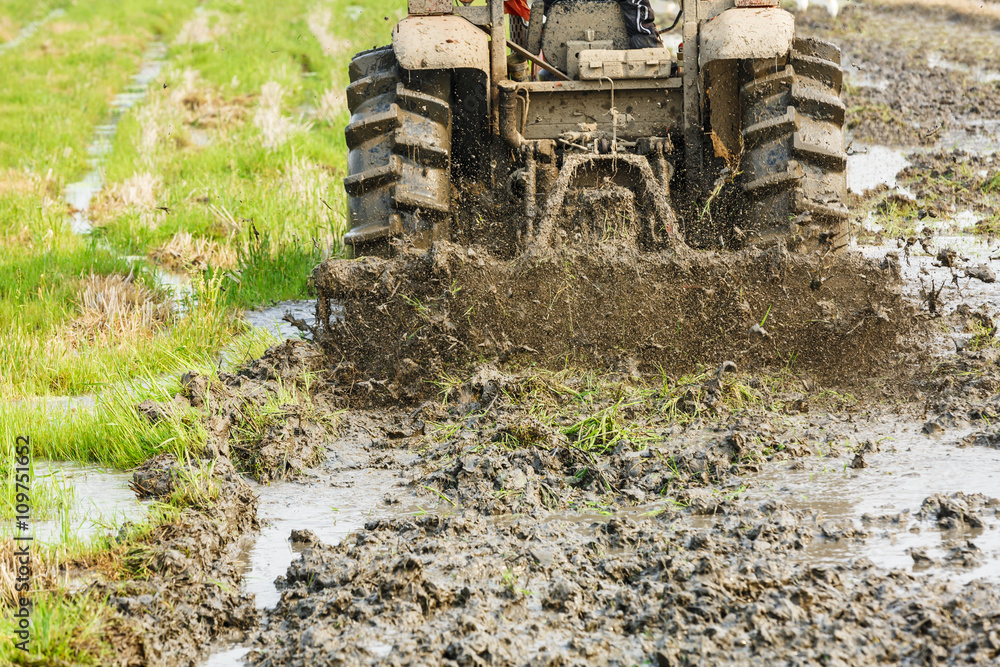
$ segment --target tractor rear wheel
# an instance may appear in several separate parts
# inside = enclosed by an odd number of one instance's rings
[[[741,182],[750,225],[744,230],[747,244],[769,244],[780,239],[801,251],[836,249],[847,244],[848,217],[844,133],[845,108],[840,96],[843,78],[839,47],[816,39],[795,39],[786,58],[746,63],[741,91],[743,151]]]
[[[351,82],[346,92],[351,118],[345,131],[348,150],[348,176],[343,180],[348,199],[348,217],[351,228],[343,240],[357,255],[387,252],[389,237],[405,236],[420,246],[446,235],[450,216],[450,182],[452,119],[451,102],[451,73],[440,71],[407,71],[400,68],[391,47],[383,47],[356,55],[349,68]]]

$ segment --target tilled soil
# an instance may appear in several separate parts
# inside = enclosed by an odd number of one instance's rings
[[[773,461],[808,461],[817,455],[836,467],[859,469],[882,447],[857,421],[919,423],[922,414],[872,407],[865,411],[827,413],[817,402],[820,391],[769,397],[784,409],[732,411],[699,391],[681,395],[703,397],[702,417],[653,429],[653,440],[639,447],[628,439],[605,451],[586,451],[555,421],[545,425],[533,416],[539,401],[518,401],[518,386],[529,378],[486,366],[476,369],[466,383],[450,390],[451,407],[429,402],[410,412],[349,412],[347,423],[371,414],[383,415],[373,450],[395,444],[423,454],[409,466],[410,488],[386,496],[387,504],[418,493],[427,504],[440,495],[437,513],[371,521],[338,545],[313,543],[276,583],[282,598],[266,612],[247,659],[253,665],[356,664],[493,664],[497,665],[638,664],[989,664],[1000,656],[996,630],[1000,607],[994,583],[981,580],[959,586],[940,574],[980,565],[997,555],[980,551],[975,536],[1000,525],[1000,500],[962,492],[927,496],[920,506],[852,521],[830,521],[820,509],[793,509],[778,501],[744,501],[741,493],[761,466]],[[951,371],[917,386],[934,397],[925,406],[936,416],[924,426],[928,439],[967,425],[977,429],[965,445],[993,447],[990,427],[997,401],[996,355],[960,354]],[[913,571],[885,568],[861,557],[815,566],[804,553],[816,544],[853,544],[921,531],[948,530],[968,536],[947,542],[948,554],[938,563],[922,549],[912,549]],[[633,406],[628,423],[651,425],[664,406]],[[443,442],[434,434],[453,424]]]
[[[207,466],[208,475],[184,478],[194,472],[191,466],[178,463],[170,454],[151,460],[135,472],[134,483],[138,495],[165,498],[184,487],[188,493],[205,494],[203,501],[190,503],[175,520],[155,528],[152,533],[130,547],[125,557],[125,567],[137,578],[96,583],[92,589],[117,611],[120,621],[110,626],[108,639],[116,652],[116,663],[124,665],[163,665],[194,664],[206,642],[251,630],[259,620],[252,597],[240,592],[241,574],[227,553],[239,535],[258,529],[256,496],[227,458],[219,456]]]
[[[934,146],[943,140],[956,141],[966,134],[973,138],[989,129],[982,122],[1000,119],[1000,82],[998,61],[1000,54],[994,21],[941,9],[921,9],[916,1],[913,6],[889,7],[857,3],[846,4],[834,20],[824,12],[812,11],[798,16],[797,29],[837,43],[842,49],[846,78],[844,101],[848,109],[847,124],[850,138],[859,144]]]
[[[486,251],[437,245],[432,251],[321,267],[314,278],[321,294],[317,340],[331,357],[342,400],[354,405],[415,406],[390,418],[385,445],[406,446],[422,456],[409,468],[410,492],[438,505],[433,515],[375,520],[338,545],[314,544],[277,583],[282,600],[265,614],[248,661],[253,665],[344,664],[566,665],[571,664],[991,664],[1000,659],[1000,603],[991,580],[957,584],[951,575],[995,561],[997,554],[980,549],[982,533],[997,530],[998,500],[957,489],[859,520],[830,521],[821,509],[744,498],[758,470],[784,460],[793,469],[869,474],[883,456],[907,457],[885,442],[901,425],[945,446],[997,447],[992,421],[1000,387],[992,312],[984,305],[904,286],[901,299],[895,261],[909,263],[912,253],[947,251],[933,227],[899,243],[898,258],[807,261],[776,250],[690,257],[677,247],[654,256],[602,245],[583,254],[566,247],[534,254],[535,263],[495,263]],[[968,209],[985,221],[991,217],[994,158],[951,149],[943,140],[982,135],[999,112],[997,86],[983,65],[999,43],[991,27],[936,12],[849,5],[836,21],[815,10],[799,17],[800,28],[844,45],[851,140],[938,148],[914,157],[899,181],[911,189],[905,217],[929,223]],[[810,555],[816,545],[842,545],[850,553],[869,541],[888,542],[946,531],[941,557],[909,548],[913,568],[895,569],[858,557],[817,565]],[[961,332],[968,341],[942,359],[919,354],[940,331]],[[696,375],[665,390],[650,389],[654,369]],[[596,390],[584,371],[558,372],[567,362],[592,367],[609,385]],[[889,213],[887,194],[858,198],[880,215]],[[940,264],[976,271],[975,262],[942,252]],[[345,304],[344,319],[328,318],[324,297]],[[458,360],[472,357],[479,364],[457,370]],[[791,365],[786,350],[801,351]]]
[[[710,509],[695,528],[689,519],[671,511],[640,521],[620,516],[584,529],[577,523],[532,516],[499,524],[477,515],[373,522],[338,546],[318,545],[306,551],[279,583],[283,599],[263,624],[251,665],[361,664],[538,665],[705,664],[854,664],[965,662],[987,665],[1000,654],[1000,594],[985,581],[959,587],[882,569],[861,560],[827,568],[791,563],[786,555],[817,539],[864,539],[851,529],[820,524],[815,513],[789,510],[776,502],[755,506],[735,503]],[[928,518],[997,523],[997,500],[977,498],[971,503],[976,509],[955,509],[952,499],[932,498],[924,505]]]
[[[1000,660],[1000,600],[994,579],[961,580],[955,576],[998,560],[987,539],[1000,523],[998,494],[925,492],[914,506],[886,507],[856,520],[830,520],[822,506],[771,499],[756,477],[764,467],[877,476],[879,456],[908,457],[888,443],[901,425],[940,445],[944,467],[955,445],[987,452],[1000,448],[1000,356],[993,307],[952,270],[956,300],[917,286],[907,270],[912,254],[929,253],[945,269],[978,270],[978,262],[949,254],[930,228],[899,240],[896,254],[798,256],[780,247],[729,254],[692,251],[680,245],[650,252],[616,241],[558,246],[500,260],[483,248],[439,243],[427,251],[401,249],[396,258],[325,263],[313,275],[320,297],[314,343],[286,342],[247,367],[214,380],[190,374],[174,403],[136,406],[154,422],[175,410],[198,409],[210,436],[207,455],[224,481],[219,507],[190,511],[191,536],[163,533],[148,583],[107,584],[111,602],[150,638],[122,638],[127,664],[193,664],[208,642],[235,630],[248,634],[249,665],[276,665],[993,664]],[[927,148],[900,177],[913,199],[884,191],[857,198],[876,214],[934,221],[971,209],[991,233],[996,159],[944,144],[964,135],[981,139],[1000,112],[998,86],[984,66],[1000,45],[993,28],[943,13],[850,4],[835,21],[816,9],[799,16],[799,28],[844,46],[851,140]],[[350,470],[398,470],[409,482],[386,492],[366,525],[335,545],[304,531],[288,536],[303,552],[276,583],[281,599],[258,617],[240,588],[229,545],[236,534],[256,528],[247,517],[255,505],[232,471],[278,484],[323,461]],[[812,555],[820,545],[855,554],[866,544],[926,536],[927,544],[906,550],[913,567],[888,567],[856,555],[819,564]],[[156,461],[137,473],[136,488],[162,495],[170,490],[177,462]],[[930,350],[942,335],[962,336],[943,356]],[[411,505],[426,508],[404,518],[387,510]],[[911,488],[921,481],[901,474],[897,483]]]

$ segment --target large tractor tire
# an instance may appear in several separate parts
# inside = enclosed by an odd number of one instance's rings
[[[744,150],[741,162],[741,179],[749,222],[745,243],[766,245],[782,239],[791,247],[805,251],[838,249],[847,243],[848,219],[844,133],[845,107],[840,97],[843,79],[839,47],[816,39],[795,39],[789,54],[784,59],[760,61],[747,64],[741,89],[742,127]]]
[[[390,237],[404,236],[418,245],[425,245],[446,234],[450,215],[450,180],[452,123],[451,100],[451,73],[439,71],[405,71],[400,68],[390,46],[359,53],[350,64],[347,97],[351,118],[345,131],[348,150],[348,176],[343,180],[348,199],[349,231],[343,240],[356,255],[387,252]]]

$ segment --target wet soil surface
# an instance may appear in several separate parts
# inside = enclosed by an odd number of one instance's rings
[[[994,21],[945,10],[921,9],[908,6],[895,8],[853,3],[845,5],[835,19],[816,9],[798,16],[797,29],[835,42],[842,47],[846,84],[844,98],[848,111],[847,125],[852,139],[860,143],[917,146],[998,148],[997,121],[1000,116],[1000,53]]]
[[[133,664],[361,665],[996,664],[1000,656],[1000,370],[993,234],[997,82],[989,65],[1000,44],[993,27],[932,12],[849,5],[836,20],[815,8],[798,18],[800,28],[844,45],[853,164],[870,155],[871,180],[854,178],[857,239],[842,255],[802,257],[773,248],[725,256],[676,248],[652,257],[620,243],[553,248],[512,263],[447,243],[394,258],[326,264],[313,277],[322,296],[314,321],[292,303],[293,318],[315,341],[287,340],[259,360],[213,379],[190,374],[174,403],[137,406],[151,421],[193,408],[209,432],[206,456],[223,491],[218,503],[190,509],[190,531],[166,531],[152,543],[150,577],[108,587],[111,601],[149,640],[122,639]],[[135,485],[160,495],[178,479],[177,462],[155,461],[138,473]]]
[[[66,506],[58,509],[56,516],[33,522],[34,539],[41,543],[59,543],[63,534],[70,534],[85,539],[99,533],[106,524],[121,520],[138,521],[145,515],[145,505],[139,501],[129,487],[130,474],[97,466],[67,461],[44,461],[35,464],[34,479],[39,484],[70,490],[72,494]]]
[[[162,523],[141,539],[133,542],[123,556],[124,579],[92,582],[87,590],[105,600],[117,614],[107,631],[119,664],[134,665],[192,664],[208,641],[253,628],[258,620],[252,597],[240,590],[240,572],[225,554],[237,537],[258,528],[256,500],[250,487],[227,458],[217,457],[204,468],[179,462],[170,454],[154,458],[133,473],[133,486],[138,496],[164,499],[181,492],[189,496],[185,506],[173,521]],[[130,525],[124,525],[118,537],[128,541]]]
[[[381,437],[421,456],[405,469],[412,492],[437,505],[430,514],[374,520],[344,540],[311,544],[277,582],[280,601],[265,613],[246,660],[253,665],[324,663],[351,664],[990,664],[1000,658],[1000,602],[994,589],[1000,569],[1000,437],[991,426],[999,388],[994,320],[1000,304],[991,274],[994,156],[997,81],[988,65],[1000,42],[992,28],[937,13],[851,5],[834,21],[815,9],[799,17],[799,26],[844,45],[853,157],[872,155],[873,182],[855,179],[859,224],[867,217],[885,230],[861,234],[853,252],[870,259],[868,264],[791,266],[780,256],[734,258],[729,275],[703,268],[697,280],[677,268],[683,256],[657,266],[663,292],[680,293],[695,284],[715,329],[700,321],[692,304],[644,291],[641,276],[600,283],[575,256],[573,280],[600,284],[593,310],[557,307],[558,295],[534,295],[505,310],[499,303],[539,277],[507,283],[484,253],[412,255],[438,291],[413,292],[398,265],[356,265],[317,276],[346,306],[344,322],[327,327],[316,339],[334,359],[346,403],[412,404]],[[650,350],[621,355],[605,322],[620,321],[612,305],[632,298],[605,286],[620,283],[636,288],[629,312],[667,312],[663,320],[683,323]],[[583,371],[549,375],[531,370],[560,355],[559,340],[585,340],[612,390],[595,390]],[[465,346],[492,361],[444,381],[450,353]],[[781,348],[803,349],[786,382],[775,381],[775,358],[752,334]],[[773,322],[754,310],[784,290],[795,294]],[[650,365],[674,378],[684,365],[692,375],[666,389],[651,390]],[[401,291],[424,317],[412,331],[394,324],[418,320],[390,303]],[[840,300],[851,293],[868,303],[883,329],[864,332],[864,307]],[[833,311],[846,318],[839,342],[818,331]],[[615,340],[645,340],[661,328],[645,320]],[[825,293],[845,275],[872,277],[872,292],[859,280]],[[526,332],[525,322],[548,321],[548,336]],[[747,311],[733,295],[763,294]],[[481,307],[495,323],[491,330],[474,318]],[[356,308],[367,297],[390,311]],[[438,377],[435,398],[419,378]],[[587,331],[594,312],[609,315]],[[925,34],[941,37],[929,51]],[[372,318],[351,329],[356,314]],[[895,153],[876,144],[911,147]],[[600,397],[580,408],[581,395]]]

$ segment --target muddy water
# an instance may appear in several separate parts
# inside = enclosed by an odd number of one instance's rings
[[[61,487],[67,491],[68,504],[54,518],[33,523],[34,538],[43,543],[59,543],[65,535],[85,540],[114,526],[119,526],[125,521],[139,521],[146,515],[146,505],[138,500],[128,485],[132,474],[96,466],[64,461],[40,461],[35,464],[35,479],[37,483]]]
[[[315,313],[316,303],[312,300],[291,300],[278,303],[271,307],[259,310],[245,311],[243,316],[249,325],[264,329],[280,340],[302,338],[311,339],[311,334],[301,331],[283,319],[288,314],[312,327],[315,323]],[[343,307],[337,304],[331,304],[331,318],[335,320],[343,320]]]
[[[244,317],[249,325],[264,329],[279,339],[289,339],[298,338],[302,332],[283,319],[287,313],[311,325],[315,322],[315,301],[309,300],[293,300],[278,303],[271,307],[261,310],[245,311]]]
[[[910,164],[906,159],[902,150],[876,145],[872,146],[854,145],[847,161],[847,177],[849,190],[857,194],[862,194],[881,185],[886,185],[891,189],[896,187],[896,175]]]
[[[373,518],[420,514],[426,511],[421,507],[401,504],[387,505],[383,499],[395,487],[406,483],[399,471],[362,467],[362,457],[349,449],[332,456],[324,467],[310,472],[300,481],[253,486],[259,497],[258,515],[262,525],[260,533],[245,535],[237,545],[236,561],[242,565],[245,592],[254,594],[258,609],[272,608],[281,599],[274,580],[285,574],[289,566],[309,544],[290,540],[292,530],[309,530],[320,542],[335,545],[352,532],[360,529]],[[242,657],[250,650],[237,642],[219,648],[203,663],[205,667],[227,667],[243,664]]]
[[[817,511],[821,522],[828,519],[862,529],[862,516],[877,517],[902,514],[902,521],[893,529],[870,528],[871,536],[863,540],[842,539],[835,541],[816,540],[800,553],[800,558],[814,564],[837,564],[863,556],[884,567],[921,571],[908,553],[908,549],[925,549],[930,558],[944,559],[949,539],[971,540],[983,553],[982,565],[967,569],[935,572],[964,583],[980,577],[1000,583],[1000,533],[995,524],[959,532],[938,530],[932,522],[918,520],[914,515],[927,497],[937,493],[950,495],[959,491],[997,497],[1000,493],[1000,450],[981,447],[960,447],[956,445],[972,430],[968,428],[950,430],[938,437],[923,434],[919,423],[884,422],[859,428],[857,437],[879,443],[881,451],[864,455],[867,468],[855,469],[850,467],[852,456],[806,460],[803,467],[785,462],[772,464],[753,479],[753,486],[746,494],[751,499],[776,499],[792,507]]]
[[[260,498],[259,517],[265,527],[257,535],[249,536],[241,546],[238,561],[243,564],[246,590],[255,595],[258,608],[272,607],[280,597],[274,585],[275,579],[286,572],[288,566],[307,544],[289,542],[291,530],[311,530],[321,542],[336,544],[349,533],[360,528],[375,515],[385,516],[383,499],[387,492],[401,480],[397,471],[358,469],[331,476],[320,473],[301,481],[254,487]],[[417,508],[407,508],[411,512]]]
[[[957,254],[951,267],[941,263],[936,254],[929,254],[917,246],[911,247],[909,255],[894,241],[881,245],[863,245],[856,248],[868,258],[882,258],[891,253],[896,253],[900,258],[900,267],[903,280],[904,293],[919,302],[925,302],[927,290],[941,288],[938,305],[948,312],[964,302],[974,309],[981,304],[989,305],[991,312],[1000,309],[1000,288],[997,283],[988,283],[967,274],[981,264],[1000,271],[993,258],[1000,254],[1000,246],[978,236],[958,234],[934,236],[928,247],[937,252],[951,249]]]
[[[992,119],[969,120],[964,126],[944,131],[939,146],[948,149],[959,149],[982,154],[1000,151],[1000,120]]]
[[[950,61],[938,52],[931,52],[927,54],[927,62],[930,67],[965,73],[970,74],[975,81],[979,83],[990,83],[1000,81],[1000,72],[982,67],[977,66],[973,68],[963,64]]]

